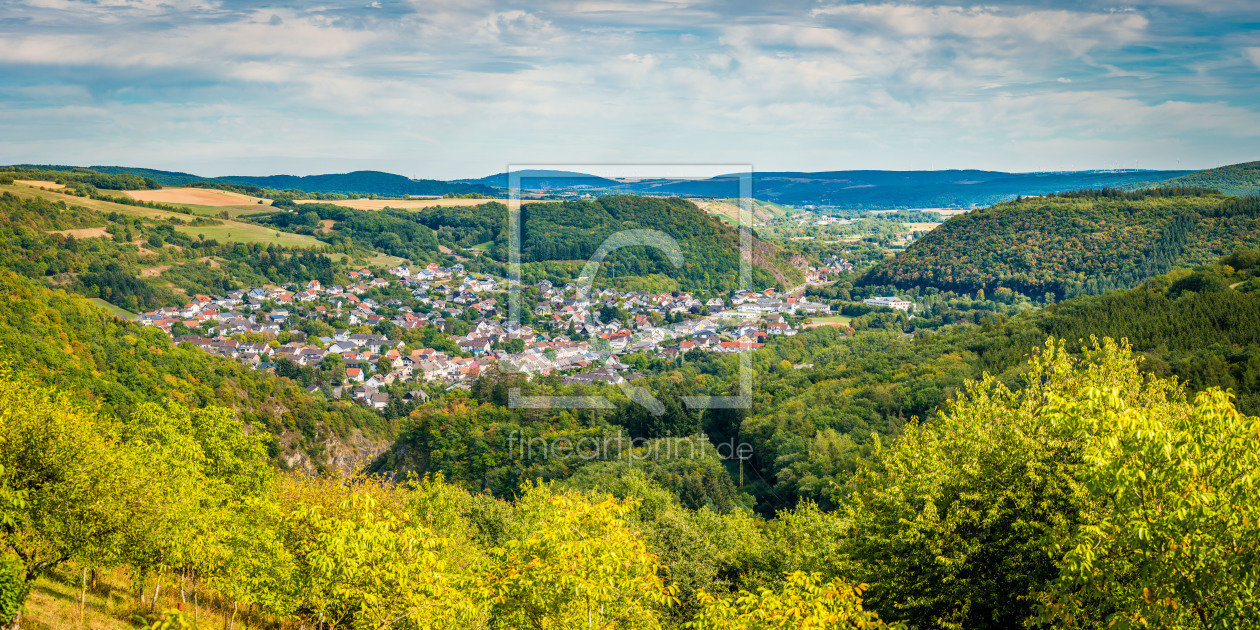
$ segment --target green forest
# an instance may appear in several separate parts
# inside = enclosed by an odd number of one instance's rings
[[[214,356],[192,346],[175,344],[163,331],[120,320],[79,295],[39,287],[13,273],[0,271],[0,287],[7,299],[0,301],[0,364],[58,391],[69,392],[72,400],[124,420],[144,403],[170,401],[195,409],[211,406],[234,409],[236,418],[260,430],[274,457],[284,449],[304,450],[319,467],[325,465],[320,446],[331,438],[346,438],[356,430],[374,436],[390,437],[396,430],[380,416],[356,406],[313,398],[295,381],[258,372],[227,358]]]
[[[1215,388],[1191,396],[1178,382],[1142,373],[1137,355],[1108,339],[1074,354],[1052,339],[1026,363],[1020,386],[1012,389],[989,377],[967,381],[933,422],[909,421],[893,441],[876,440],[843,482],[830,487],[832,508],[805,501],[766,520],[745,509],[690,508],[644,470],[597,464],[565,480],[524,482],[509,499],[467,491],[435,475],[395,481],[312,477],[276,471],[267,461],[265,435],[251,431],[228,409],[144,401],[123,418],[74,399],[8,367],[0,375],[0,507],[6,553],[1,614],[13,621],[34,584],[82,571],[85,598],[88,572],[106,568],[130,576],[131,608],[156,627],[183,626],[202,616],[212,623],[297,627],[312,617],[332,627],[483,628],[623,627],[755,628],[848,627],[992,628],[1077,626],[1247,627],[1255,616],[1259,509],[1260,419],[1238,413],[1229,395]],[[191,610],[156,612],[163,584],[192,601]]]
[[[1048,292],[1062,298],[1135,286],[1148,278],[1182,267],[1206,264],[1239,248],[1260,246],[1260,197],[1230,198],[1208,189],[1170,188],[1127,192],[1109,189],[1055,194],[1003,203],[956,216],[908,247],[904,253],[872,269],[862,282],[873,285],[891,285],[904,289],[919,286],[970,293],[981,289],[991,292],[1000,287],[1036,297]]]
[[[1260,161],[1230,165],[1196,172],[1159,182],[1156,186],[1163,187],[1206,187],[1218,190],[1228,195],[1243,196],[1260,194]]]
[[[681,268],[675,268],[662,252],[650,247],[627,247],[613,252],[605,260],[599,276],[628,282],[647,277],[671,278],[675,290],[727,291],[739,288],[739,231],[700,210],[691,202],[676,198],[609,196],[591,200],[523,203],[520,218],[521,260],[530,275],[575,281],[584,264],[610,235],[624,230],[649,229],[662,231],[677,241],[685,259]],[[259,215],[257,219],[280,228],[314,236],[341,250],[356,246],[374,249],[417,262],[449,260],[437,251],[440,244],[458,252],[488,242],[491,261],[468,263],[469,269],[501,272],[508,257],[507,206],[494,201],[473,207],[437,207],[418,210],[390,209],[377,211],[359,210],[329,203],[279,204],[272,206],[290,210]],[[790,287],[803,281],[803,272],[790,262],[794,252],[752,236],[752,279],[753,288]],[[334,221],[331,233],[319,230],[320,221]]]

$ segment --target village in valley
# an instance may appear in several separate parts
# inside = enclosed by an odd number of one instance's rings
[[[461,263],[445,267],[432,263],[422,268],[397,266],[386,269],[349,271],[344,285],[325,286],[315,279],[302,284],[229,291],[222,295],[196,295],[184,308],[166,307],[139,315],[140,324],[162,329],[178,343],[188,343],[259,369],[295,377],[307,368],[306,390],[384,411],[391,403],[391,391],[403,403],[420,403],[428,399],[425,389],[465,387],[491,365],[535,378],[557,374],[568,384],[617,384],[641,378],[630,358],[673,360],[694,350],[734,354],[762,347],[771,336],[794,336],[808,317],[828,316],[830,306],[801,297],[803,285],[786,293],[737,291],[703,300],[685,292],[653,293],[605,288],[585,291],[573,282],[559,287],[546,280],[523,287],[520,323],[509,321],[508,279],[466,271]],[[825,284],[837,274],[852,272],[852,262],[833,257],[826,266],[807,270],[807,284]],[[891,297],[894,303],[879,304],[910,311],[914,305]]]

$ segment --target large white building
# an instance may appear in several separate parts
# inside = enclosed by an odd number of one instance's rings
[[[884,297],[874,297],[866,299],[863,302],[868,305],[888,307],[905,311],[910,312],[915,306],[913,302],[907,301],[894,296],[888,296]]]

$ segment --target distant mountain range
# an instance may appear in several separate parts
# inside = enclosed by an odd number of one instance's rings
[[[758,172],[753,175],[753,197],[792,206],[812,206],[824,208],[869,209],[964,207],[987,206],[1022,195],[1029,196],[1087,188],[1111,188],[1136,189],[1194,172],[1149,170],[1036,173],[1012,173],[976,170],[918,171],[856,170],[821,172]],[[740,180],[737,176],[721,176],[709,179],[683,179],[615,180],[563,171],[522,171],[521,188],[550,193],[606,193],[670,195],[689,197],[738,197]],[[498,174],[480,179],[459,181],[501,187],[507,186],[507,174]]]
[[[302,176],[284,175],[203,177],[192,174],[151,169],[114,166],[92,166],[87,168],[103,173],[116,174],[133,174],[151,178],[164,186],[181,186],[197,182],[211,182],[249,185],[280,190],[293,189],[315,193],[333,193],[389,196],[463,194],[470,193],[493,194],[495,190],[485,185],[422,179],[412,179],[399,175],[376,171],[358,171],[349,173]]]
[[[909,208],[967,208],[988,206],[1022,196],[1038,196],[1053,192],[1097,188],[1117,188],[1127,190],[1166,185],[1215,187],[1228,194],[1243,195],[1260,193],[1260,161],[1201,171],[1113,170],[1031,173],[1013,173],[979,170],[910,171],[859,170],[816,172],[760,172],[753,174],[753,195],[758,199],[794,206],[863,210]],[[507,172],[480,178],[447,181],[411,178],[378,171],[302,176],[287,175],[203,177],[188,173],[115,166],[91,166],[101,173],[142,175],[170,187],[199,182],[233,183],[278,189],[296,189],[308,192],[390,196],[461,194],[502,194],[510,184]],[[530,170],[518,172],[522,188],[536,193],[563,196],[619,194],[725,198],[739,197],[739,178],[733,175],[702,179],[614,179],[570,171]]]

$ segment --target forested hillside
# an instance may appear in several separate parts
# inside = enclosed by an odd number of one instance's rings
[[[323,451],[332,443],[351,440],[358,430],[375,440],[388,439],[396,430],[379,415],[348,403],[338,403],[314,399],[293,381],[246,367],[230,359],[211,355],[198,348],[176,345],[161,330],[123,321],[80,296],[39,287],[12,272],[0,271],[0,292],[7,298],[0,301],[0,363],[15,373],[28,375],[36,381],[69,393],[76,401],[127,420],[142,403],[170,400],[196,409],[211,405],[233,409],[239,419],[266,432],[275,456],[303,451],[316,467],[323,468],[336,453]]]
[[[905,289],[918,286],[965,292],[1003,287],[1036,297],[1049,292],[1060,298],[1128,287],[1175,268],[1206,264],[1241,247],[1260,247],[1260,198],[1228,198],[1209,190],[1169,188],[1127,193],[1113,190],[1076,192],[1007,202],[954,217],[911,245],[904,252],[873,269],[862,281],[871,285],[891,285]]]
[[[1155,185],[1159,187],[1206,187],[1216,189],[1228,195],[1245,196],[1260,194],[1260,160],[1199,171],[1163,181]]]
[[[253,284],[316,280],[327,283],[345,266],[331,256],[332,248],[325,251],[252,243],[226,243],[190,233],[216,226],[221,222],[203,217],[166,214],[166,218],[118,212],[129,207],[105,204],[117,210],[105,212],[72,203],[50,201],[40,197],[21,197],[6,191],[0,194],[0,266],[42,283],[71,289],[89,297],[99,297],[132,312],[185,304],[190,294],[219,292]]]
[[[580,201],[524,203],[521,212],[521,261],[526,265],[525,280],[533,283],[552,275],[568,282],[576,278],[585,262],[609,236],[619,231],[638,229],[659,230],[676,239],[684,258],[682,269],[675,268],[662,252],[654,248],[632,247],[615,251],[606,258],[599,277],[624,279],[665,278],[674,290],[725,291],[739,288],[739,232],[683,199],[612,196]],[[419,210],[387,209],[377,211],[359,210],[329,203],[309,203],[259,218],[271,225],[320,238],[339,248],[354,244],[417,261],[438,259],[438,245],[461,249],[475,245],[488,245],[491,257],[500,264],[507,262],[507,207],[496,201],[473,207],[438,207]],[[753,287],[789,287],[803,282],[803,273],[791,252],[753,237]],[[321,231],[320,221],[333,221],[331,231]]]
[[[675,239],[682,251],[684,262],[681,270],[675,270],[662,252],[649,248],[628,248],[609,255],[600,273],[612,277],[657,275],[678,276],[684,288],[717,291],[727,291],[739,288],[739,231],[700,210],[692,203],[683,199],[612,196],[583,201],[523,204],[521,212],[521,231],[522,261],[587,260],[609,236],[619,231],[638,229],[660,230]],[[753,283],[755,287],[779,286],[785,288],[804,281],[802,270],[793,267],[781,249],[753,238]]]
[[[1105,627],[1148,618],[1157,627],[1249,627],[1254,620],[1260,549],[1259,418],[1238,414],[1227,395],[1213,390],[1191,398],[1173,381],[1145,377],[1128,351],[1107,339],[1077,359],[1050,340],[1028,365],[1024,387],[1013,391],[989,379],[969,382],[936,423],[908,425],[895,442],[875,448],[832,493],[833,511],[805,504],[765,521],[743,511],[689,510],[638,470],[607,470],[563,484],[523,484],[511,502],[464,491],[435,477],[399,484],[278,473],[266,465],[265,445],[229,412],[144,403],[128,418],[94,412],[24,375],[0,369],[0,538],[10,559],[0,566],[0,581],[12,593],[0,602],[0,622],[13,622],[33,587],[79,575],[86,596],[89,568],[124,570],[131,584],[115,593],[135,615],[169,627],[186,627],[203,615],[215,623],[301,628],[312,617],[350,628],[563,628],[588,626],[650,628],[883,628],[889,621],[921,628]]]

